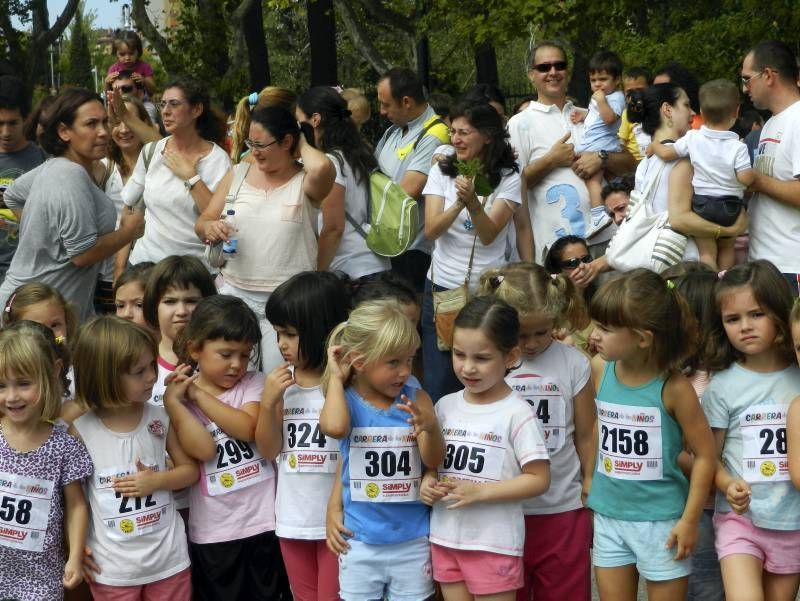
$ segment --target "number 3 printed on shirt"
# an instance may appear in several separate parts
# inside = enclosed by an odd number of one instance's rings
[[[407,451],[402,451],[396,454],[392,451],[386,451],[379,453],[375,451],[366,451],[365,456],[366,467],[365,470],[368,477],[376,477],[380,475],[388,478],[393,477],[397,472],[401,473],[407,477],[411,475],[412,469],[410,463],[410,453]]]

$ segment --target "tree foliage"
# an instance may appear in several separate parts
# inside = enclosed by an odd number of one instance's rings
[[[94,83],[92,71],[92,58],[83,14],[79,6],[75,14],[70,31],[70,39],[66,69],[64,73],[65,83],[90,89],[94,89]]]

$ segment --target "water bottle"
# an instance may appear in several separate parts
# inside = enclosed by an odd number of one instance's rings
[[[235,210],[229,208],[226,212],[226,216],[224,220],[231,230],[230,239],[223,243],[222,251],[227,261],[236,257],[238,241],[234,234],[237,231],[235,215]]]

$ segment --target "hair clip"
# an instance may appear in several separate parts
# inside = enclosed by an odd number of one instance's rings
[[[505,279],[504,275],[496,275],[498,276],[493,276],[489,279],[489,283],[492,288],[496,290],[502,283]]]
[[[253,108],[257,105],[258,101],[259,94],[256,92],[252,92],[248,97],[248,102],[251,109]]]
[[[672,290],[675,288],[675,284],[671,279],[667,279],[666,281],[666,285],[668,289]]]
[[[719,272],[718,273],[717,275],[719,280],[723,279],[727,272],[727,270],[723,270]]]
[[[57,345],[61,345],[66,341],[65,336],[56,336],[54,340]]]
[[[14,292],[10,297],[8,300],[4,309],[4,312],[10,314],[12,309],[12,305],[14,301],[16,296],[16,292]]]
[[[552,273],[550,275],[549,273],[551,281],[552,280],[555,280],[558,276],[560,274]]]

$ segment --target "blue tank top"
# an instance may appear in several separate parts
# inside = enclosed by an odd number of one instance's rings
[[[352,531],[354,539],[369,544],[396,544],[429,535],[429,508],[419,500],[419,489],[423,468],[416,440],[411,437],[412,430],[407,422],[409,414],[398,409],[399,396],[387,411],[380,410],[362,398],[353,387],[348,387],[345,394],[351,418],[351,430],[349,436],[341,440],[343,500],[345,527]],[[412,400],[416,398],[416,389],[407,383],[400,392]]]
[[[677,465],[677,458],[682,449],[682,431],[675,419],[665,410],[662,399],[662,392],[665,382],[664,378],[658,377],[641,386],[627,386],[618,381],[615,374],[615,362],[608,362],[605,367],[596,400],[598,415],[598,450],[597,465],[588,500],[589,507],[598,513],[616,519],[632,521],[654,521],[674,519],[682,515],[688,494],[688,481]]]

